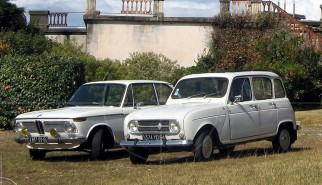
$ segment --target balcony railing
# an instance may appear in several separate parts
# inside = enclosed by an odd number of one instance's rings
[[[48,16],[48,26],[51,27],[66,27],[67,25],[67,19],[68,13],[64,12],[52,12],[54,13],[49,13]]]
[[[124,14],[152,14],[152,1],[154,0],[122,0],[122,8],[121,13]]]
[[[262,1],[263,7],[263,11],[266,12],[271,12],[276,13],[279,17],[285,21],[286,25],[290,30],[293,34],[301,36],[303,36],[305,44],[310,47],[313,47],[315,50],[320,51],[322,50],[322,37],[320,36],[312,30],[302,23],[300,22],[274,3],[270,1]]]

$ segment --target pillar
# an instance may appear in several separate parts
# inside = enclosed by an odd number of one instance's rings
[[[261,12],[261,6],[262,0],[251,0],[251,12],[252,14],[256,14]]]
[[[230,12],[230,1],[232,0],[219,0],[220,4],[220,14],[229,14]]]
[[[96,0],[87,0],[87,6],[86,10],[85,15],[90,15],[95,16],[100,14],[100,12],[96,10]]]
[[[30,19],[30,24],[34,26],[43,30],[46,30],[48,27],[48,19],[49,11],[29,11]]]
[[[156,17],[164,17],[164,11],[163,13],[164,9],[164,0],[154,0],[153,11],[153,16]]]
[[[322,22],[322,4],[320,5],[321,11],[321,19],[320,19]]]

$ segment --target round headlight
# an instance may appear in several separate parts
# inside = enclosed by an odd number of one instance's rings
[[[27,129],[23,128],[20,133],[21,136],[25,138],[29,137],[28,136],[28,132]]]
[[[65,131],[68,133],[76,133],[77,131],[77,129],[74,123],[70,122],[66,122],[65,125]]]
[[[138,122],[136,121],[130,121],[128,125],[129,130],[132,132],[137,132],[138,130]]]
[[[171,121],[170,124],[170,128],[169,126],[170,131],[176,133],[180,131],[180,126],[178,122],[176,121]]]
[[[21,122],[17,122],[19,123],[16,123],[15,130],[17,132],[21,132],[24,127],[22,123]]]

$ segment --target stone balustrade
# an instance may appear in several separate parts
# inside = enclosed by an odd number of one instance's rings
[[[122,8],[121,13],[124,14],[152,14],[152,1],[154,0],[122,0]]]

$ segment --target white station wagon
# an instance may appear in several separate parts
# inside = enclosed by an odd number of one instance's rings
[[[197,74],[185,76],[179,80],[165,105],[137,111],[128,115],[124,122],[124,130],[125,140],[121,142],[121,146],[126,147],[130,154],[130,159],[133,164],[146,162],[150,152],[159,149],[166,150],[170,149],[181,150],[188,150],[193,152],[196,161],[207,160],[212,159],[214,147],[224,154],[228,154],[234,150],[235,145],[247,142],[261,140],[267,140],[272,142],[274,149],[281,152],[289,150],[291,146],[297,139],[297,130],[301,127],[295,122],[294,112],[285,92],[281,79],[277,74],[270,72],[259,72],[252,71],[248,72],[237,72],[217,73]]]
[[[16,125],[15,129],[17,133],[15,141],[19,143],[26,143],[30,152],[30,156],[34,159],[41,159],[45,158],[46,152],[58,150],[81,150],[90,151],[92,159],[97,159],[104,156],[105,149],[107,149],[119,146],[120,141],[124,139],[123,130],[123,122],[126,115],[140,108],[150,107],[165,104],[173,88],[171,84],[166,82],[146,80],[120,80],[118,81],[107,81],[87,83],[80,87],[66,104],[64,108],[49,110],[36,111],[22,114],[16,117]]]

